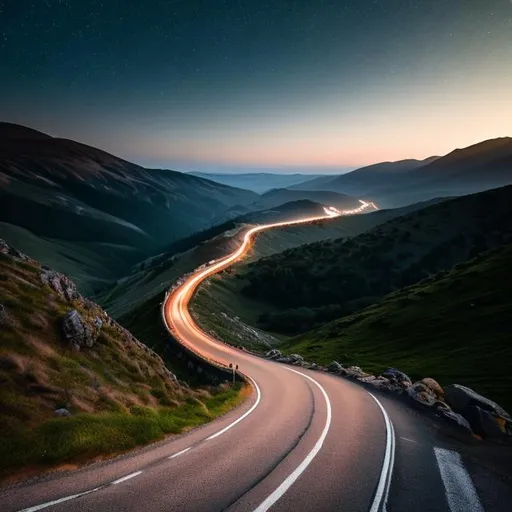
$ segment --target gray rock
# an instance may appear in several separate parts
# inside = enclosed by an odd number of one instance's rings
[[[445,387],[444,390],[446,400],[453,410],[462,414],[465,408],[472,405],[476,405],[482,409],[494,412],[495,414],[504,418],[510,418],[510,416],[501,406],[471,389],[462,385],[454,384]]]
[[[64,408],[61,408],[54,411],[54,415],[60,417],[70,417],[71,415],[71,414],[68,410]]]
[[[300,363],[304,361],[304,359],[301,355],[297,354],[292,354],[288,357],[290,358],[292,362],[296,363]]]
[[[407,393],[410,398],[417,402],[421,404],[429,407],[433,406],[436,402],[437,398],[433,391],[426,385],[421,381],[415,383],[407,389]]]
[[[43,270],[40,275],[41,281],[51,288],[67,301],[80,300],[81,296],[78,292],[75,283],[66,276],[52,270]]]
[[[334,373],[339,373],[343,370],[343,366],[338,362],[336,361],[332,361],[329,365],[328,367],[328,371]]]
[[[395,368],[388,368],[384,373],[383,371],[382,376],[388,379],[393,385],[398,385],[404,389],[409,388],[412,384],[412,382],[408,375]]]
[[[282,357],[282,353],[278,350],[276,349],[272,349],[266,353],[265,357],[272,360],[277,359]]]
[[[441,417],[451,424],[455,426],[459,427],[471,433],[472,431],[470,424],[463,416],[452,411],[448,409],[437,410],[441,415]]]
[[[64,338],[78,350],[83,347],[91,348],[94,344],[99,334],[99,330],[95,329],[87,324],[76,310],[72,310],[65,315],[62,320],[62,330]]]

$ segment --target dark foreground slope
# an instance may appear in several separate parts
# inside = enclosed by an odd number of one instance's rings
[[[339,316],[350,313],[374,302],[393,290],[416,283],[434,273],[449,268],[486,250],[509,243],[512,238],[512,186],[446,201],[394,219],[353,238],[332,240],[301,246],[260,260],[250,265],[244,276],[248,283],[243,291],[250,297],[267,303],[282,312],[263,317],[261,327],[279,332],[296,333],[308,316],[310,326],[333,311]],[[300,322],[295,322],[294,317],[301,318]]]
[[[42,467],[62,462],[83,461],[97,456],[121,451],[207,421],[235,403],[239,396],[235,391],[216,388],[192,390],[178,381],[158,355],[109,318],[100,307],[81,296],[72,282],[13,249],[0,239],[0,477],[24,466]],[[63,331],[64,317],[68,317],[67,329]]]
[[[510,277],[510,265],[512,261],[512,246],[509,245],[480,255],[470,261],[459,264],[450,271],[442,272],[415,285],[392,293],[373,306],[287,341],[285,345],[286,350],[299,353],[309,360],[326,364],[333,360],[348,364],[356,364],[371,372],[378,372],[389,366],[397,366],[416,380],[428,374],[445,384],[455,381],[467,385],[501,404],[507,409],[512,409],[512,398],[510,392],[512,388],[512,345],[509,338],[512,328],[512,281]]]
[[[0,123],[0,231],[7,239],[43,262],[61,268],[62,258],[67,261],[69,267],[63,269],[85,281],[89,269],[92,278],[103,279],[124,274],[131,263],[153,254],[166,244],[209,226],[216,215],[235,205],[253,202],[258,196],[252,192],[230,187],[192,176],[172,171],[146,169],[99,150],[70,140],[58,139],[15,125]]]

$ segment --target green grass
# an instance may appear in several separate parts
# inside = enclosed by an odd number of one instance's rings
[[[510,263],[512,259],[512,246],[507,246],[458,265],[453,269],[391,294],[373,306],[287,341],[283,346],[285,351],[299,353],[309,360],[324,364],[334,360],[347,364],[356,364],[371,372],[378,372],[389,366],[396,366],[414,378],[433,377],[443,385],[454,383],[465,384],[512,411],[512,345],[510,335],[512,331],[512,283],[510,279]]]
[[[0,430],[0,475],[27,466],[50,466],[62,463],[79,462],[101,455],[116,454],[150,442],[164,438],[166,434],[177,434],[187,429],[199,426],[226,412],[241,402],[242,398],[239,387],[221,390],[205,400],[189,399],[183,405],[176,407],[162,407],[155,409],[134,406],[129,413],[109,412],[98,414],[78,414],[74,417],[49,419],[31,430],[23,421],[12,417],[4,420]]]

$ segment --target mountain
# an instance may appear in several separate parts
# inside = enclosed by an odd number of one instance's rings
[[[327,206],[333,206],[341,210],[346,209],[353,209],[361,205],[357,198],[336,192],[322,191],[307,191],[285,189],[284,188],[271,190],[259,196],[257,200],[249,204],[243,205],[237,205],[227,210],[217,217],[215,223],[219,223],[231,218],[238,218],[251,212],[260,212],[273,209],[278,208],[285,204],[297,203],[301,201],[305,201]]]
[[[377,303],[353,315],[345,317],[285,342],[284,348],[291,353],[298,353],[309,359],[324,365],[336,360],[348,365],[356,364],[371,372],[379,372],[389,366],[396,366],[416,380],[431,375],[443,385],[455,381],[468,386],[502,404],[505,408],[512,409],[510,363],[512,352],[509,333],[512,329],[512,282],[510,278],[510,263],[512,259],[512,245],[507,245],[455,266],[452,270],[441,272],[414,285],[392,293]]]
[[[359,310],[394,290],[413,284],[438,271],[447,269],[484,251],[508,243],[512,240],[512,186],[445,201],[391,220],[353,238],[332,240],[306,245],[261,259],[249,265],[243,276],[245,284],[244,293],[249,297],[269,304],[269,309],[277,308],[279,312],[262,316],[260,326],[268,330],[290,334],[297,333],[329,320]]]
[[[332,190],[342,193],[360,196],[368,196],[373,191],[383,186],[390,186],[395,183],[399,184],[404,175],[412,171],[437,159],[439,157],[432,157],[425,160],[415,160],[411,159],[393,162],[387,162],[379,163],[360,168],[348,173],[338,176],[325,176],[290,187],[295,190]]]
[[[193,176],[172,171],[146,169],[99,150],[70,140],[54,138],[24,127],[0,122],[0,233],[45,263],[60,265],[63,258],[67,262],[66,271],[79,279],[79,284],[89,286],[88,291],[103,280],[121,275],[134,262],[156,253],[164,245],[211,225],[212,220],[223,211],[235,205],[244,205],[255,201],[259,195],[249,191],[226,186]],[[44,241],[40,244],[35,243],[34,237]],[[38,245],[46,249],[39,252]]]
[[[320,174],[302,174],[298,173],[290,174],[266,173],[218,173],[196,172],[190,172],[189,174],[216,182],[234,187],[242,188],[256,192],[260,194],[276,188],[286,188],[312,179],[323,175]]]
[[[337,177],[323,177],[291,187],[303,190],[331,190],[374,200],[381,206],[394,207],[431,199],[435,197],[464,195],[512,184],[512,138],[506,137],[486,141],[461,149],[457,149],[442,157],[432,157],[423,161],[413,160],[406,160],[398,162],[388,162],[365,167]]]

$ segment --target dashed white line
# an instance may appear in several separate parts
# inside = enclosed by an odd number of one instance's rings
[[[32,507],[26,508],[18,512],[35,512],[51,506],[59,504],[94,492],[100,489],[102,487],[98,487],[84,492],[68,496],[55,500],[38,505]]]
[[[261,392],[259,387],[255,381],[250,377],[248,377],[254,386],[256,390],[257,394],[257,398],[255,402],[251,408],[245,413],[236,420],[216,433],[211,435],[205,439],[207,440],[205,441],[213,439],[223,434],[230,429],[243,420],[253,412],[256,408],[260,402],[261,398]]]
[[[110,483],[113,485],[116,485],[130,479],[135,477],[141,474],[142,472],[143,471],[139,471],[132,473],[116,480]]]
[[[378,399],[371,393],[369,393],[379,407],[383,415],[386,427],[386,445],[384,459],[378,484],[370,511],[371,512],[377,512],[381,510],[385,511],[387,503],[390,485],[393,471],[395,451],[395,436],[393,426],[386,411]]]
[[[459,453],[453,451],[435,447],[434,450],[443,483],[445,488],[448,504],[452,512],[484,512],[483,508],[471,478],[463,464],[462,460]]]
[[[303,373],[289,368],[285,368],[288,370],[298,374],[310,380],[319,388],[325,399],[327,409],[326,422],[323,430],[318,440],[313,448],[297,468],[283,481],[281,485],[256,508],[254,512],[265,512],[276,502],[281,498],[306,469],[321,449],[330,427],[332,415],[331,408],[331,404],[328,395],[322,386],[314,379]]]
[[[178,452],[173,455],[168,457],[168,459],[172,459],[184,454],[184,453],[188,452],[191,448],[192,447],[188,447]]]

